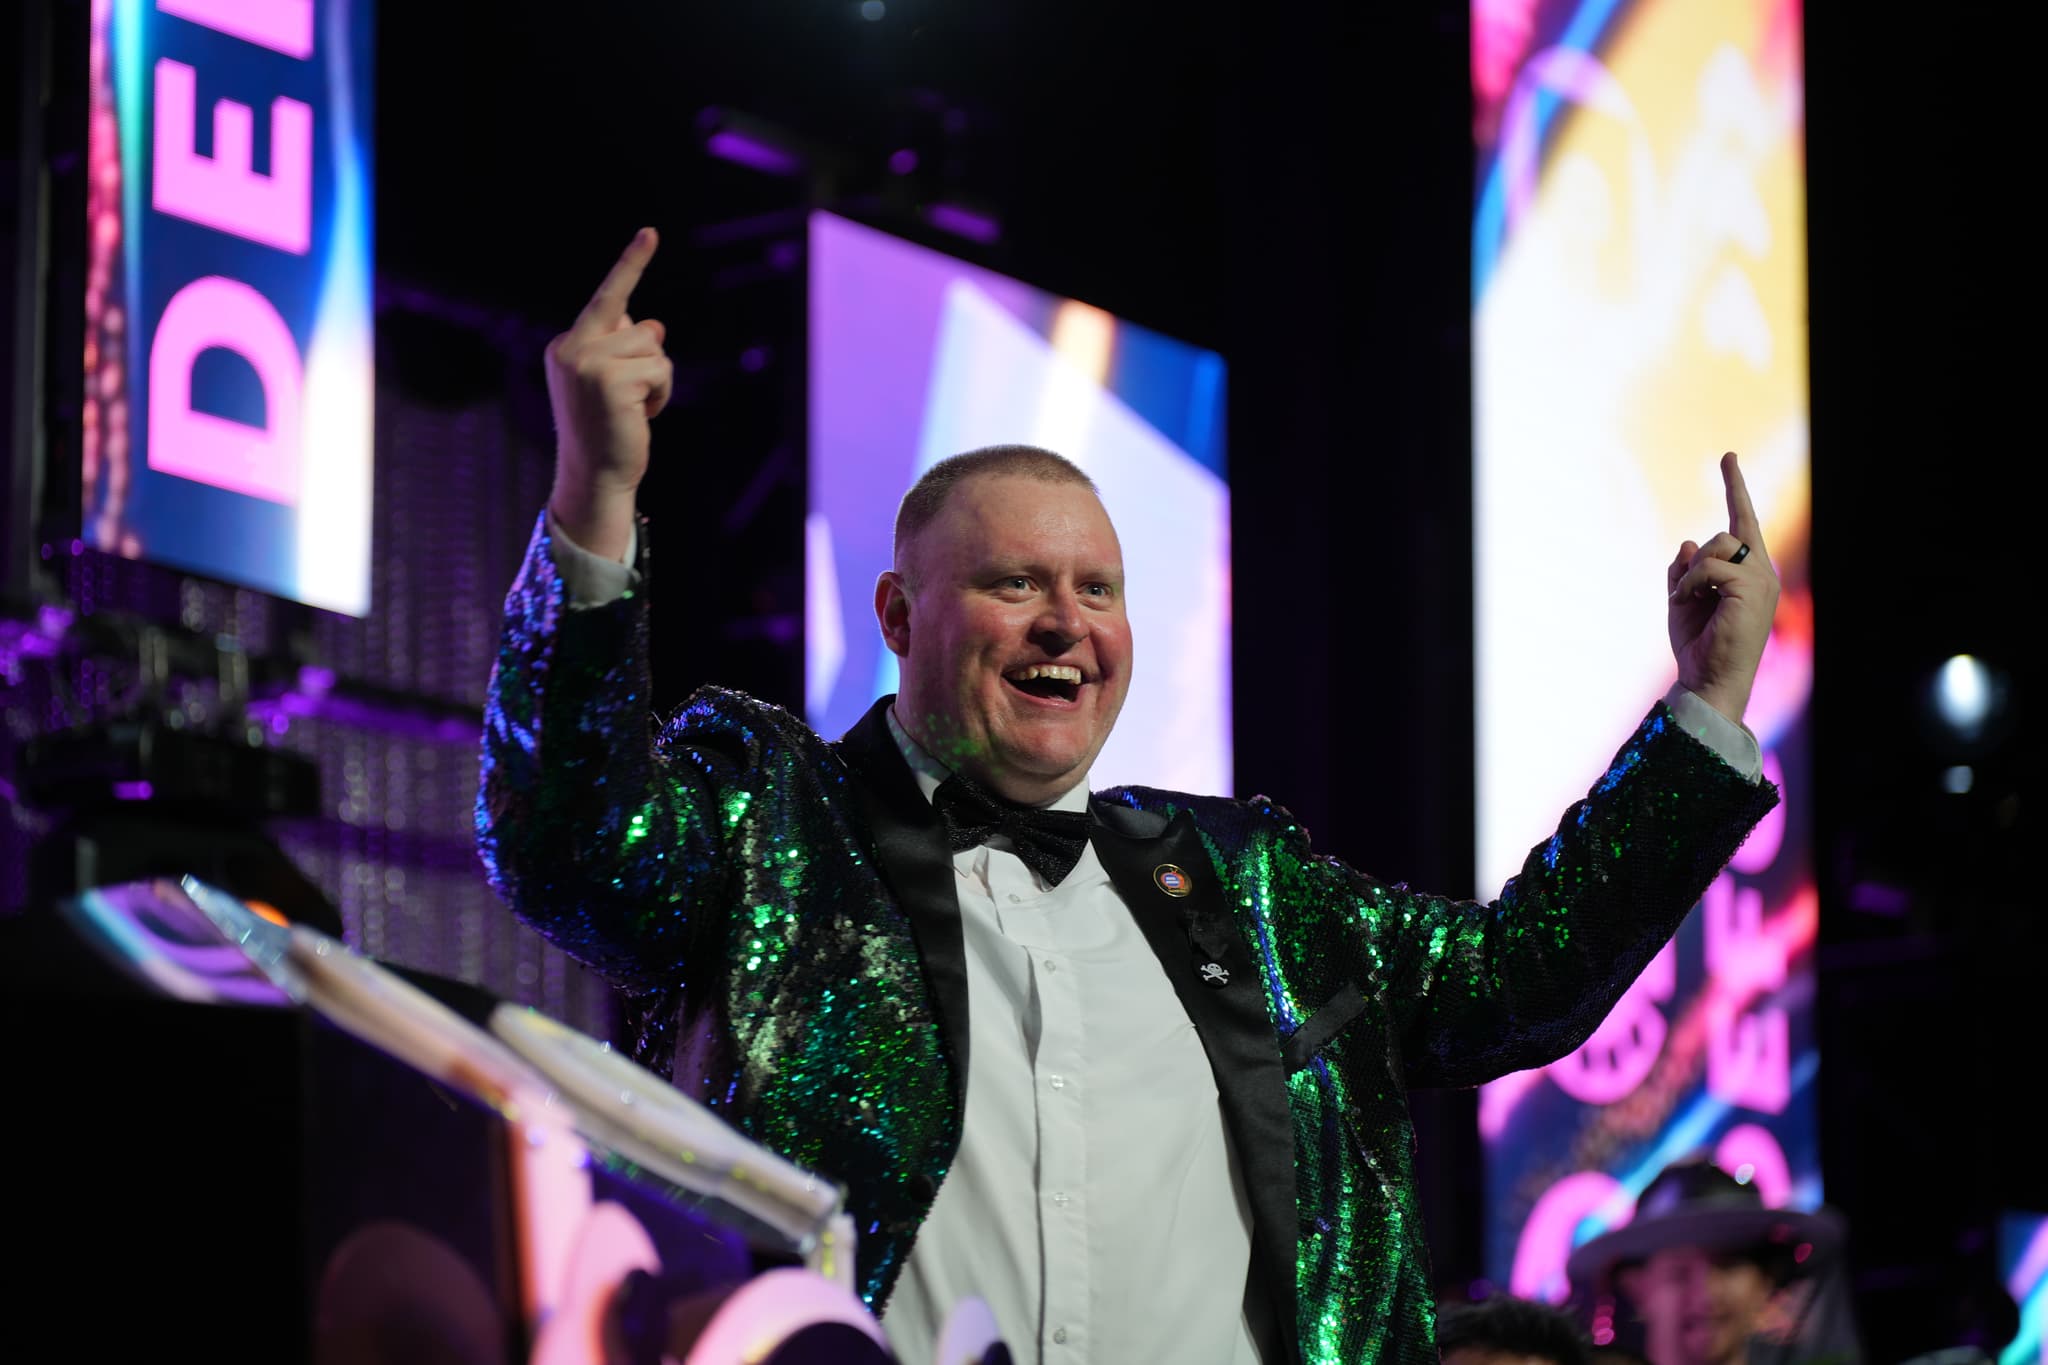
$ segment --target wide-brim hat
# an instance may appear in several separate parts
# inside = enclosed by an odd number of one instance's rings
[[[1766,1207],[1753,1183],[1743,1183],[1703,1161],[1687,1161],[1665,1168],[1640,1195],[1633,1220],[1574,1249],[1567,1260],[1567,1276],[1574,1285],[1587,1286],[1623,1265],[1644,1261],[1659,1251],[1677,1247],[1695,1247],[1711,1253],[1781,1252],[1769,1258],[1780,1266],[1782,1279],[1799,1278],[1830,1262],[1844,1241],[1845,1227],[1832,1213]]]

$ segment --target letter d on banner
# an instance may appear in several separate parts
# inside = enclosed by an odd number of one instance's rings
[[[151,469],[285,505],[296,504],[300,480],[302,362],[293,336],[272,304],[251,287],[218,275],[194,280],[171,297],[152,340],[149,365],[148,465]],[[265,422],[258,427],[192,409],[191,374],[199,353],[216,347],[240,355],[255,369],[265,398]]]

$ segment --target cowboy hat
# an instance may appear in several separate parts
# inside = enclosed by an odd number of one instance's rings
[[[1567,1261],[1567,1275],[1574,1285],[1588,1285],[1623,1265],[1644,1261],[1659,1250],[1691,1246],[1712,1253],[1754,1254],[1781,1282],[1806,1274],[1830,1259],[1843,1240],[1843,1225],[1831,1214],[1767,1207],[1753,1183],[1742,1182],[1702,1158],[1674,1162],[1658,1174],[1639,1196],[1632,1221],[1576,1248]]]

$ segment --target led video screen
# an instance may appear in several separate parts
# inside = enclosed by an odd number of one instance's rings
[[[1808,777],[1813,611],[1808,572],[1809,458],[1800,5],[1793,0],[1582,0],[1556,5],[1474,0],[1472,54],[1479,178],[1473,241],[1478,880],[1500,887],[1676,675],[1665,631],[1665,569],[1682,539],[1701,540],[1729,524],[1716,461],[1738,451],[1784,592],[1747,718],[1785,798],[1587,1045],[1550,1067],[1493,1082],[1479,1100],[1487,1160],[1489,1276],[1519,1294],[1562,1298],[1569,1250],[1632,1216],[1634,1198],[1668,1161],[1703,1150],[1774,1204],[1812,1208],[1822,1197],[1816,1140],[1812,962],[1817,920]]]
[[[372,449],[371,0],[95,0],[91,10],[85,369],[87,401],[82,414],[82,541],[110,553],[159,562],[357,616],[369,610]]]
[[[820,733],[839,735],[896,685],[896,658],[881,643],[871,604],[876,578],[892,565],[892,526],[899,500],[920,473],[946,456],[993,444],[1022,443],[1050,448],[1074,461],[1095,481],[1120,535],[1135,653],[1132,688],[1115,731],[1093,768],[1097,785],[1138,784],[1222,794],[1231,791],[1229,498],[1224,454],[1224,364],[1220,356],[835,215],[816,213],[809,225],[808,488],[806,567],[806,710]]]
[[[2007,1212],[2001,1220],[1999,1231],[1999,1266],[2006,1289],[2019,1309],[2019,1331],[1999,1355],[1999,1365],[2040,1365],[2048,1360],[2048,1214]]]

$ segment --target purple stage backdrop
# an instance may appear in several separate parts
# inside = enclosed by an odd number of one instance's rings
[[[891,530],[898,500],[920,473],[948,455],[991,444],[1028,442],[1072,458],[1097,483],[1123,544],[1136,662],[1128,703],[1094,770],[1097,785],[1135,783],[1224,794],[1231,790],[1229,497],[1224,458],[1224,364],[1220,356],[833,215],[817,213],[810,227],[809,492],[806,544],[806,711],[811,724],[827,736],[844,732],[876,698],[895,690],[895,656],[882,647],[871,606],[875,580],[891,563]]]

